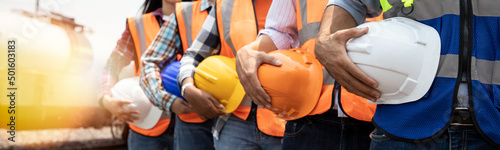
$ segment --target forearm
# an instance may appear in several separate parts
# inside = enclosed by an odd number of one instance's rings
[[[167,92],[163,87],[161,73],[163,68],[175,60],[175,53],[180,47],[180,39],[178,35],[176,23],[175,18],[171,18],[170,21],[164,23],[158,35],[155,39],[151,45],[142,56],[141,80],[140,85],[146,95],[152,103],[163,111],[170,112],[170,107],[172,103],[176,96]]]
[[[357,24],[353,17],[350,14],[350,13],[343,8],[339,6],[335,5],[330,5],[325,11],[324,16],[323,16],[318,35],[318,37],[327,36],[334,33],[339,30],[350,28],[357,26]]]
[[[114,85],[119,79],[118,77],[123,67],[127,65],[132,61],[135,54],[135,47],[134,45],[128,29],[128,24],[126,30],[122,33],[122,37],[118,41],[116,46],[111,53],[108,59],[101,75],[101,79],[99,99],[99,104],[102,104],[102,99],[105,94],[111,96],[111,89]]]
[[[277,50],[277,48],[275,44],[271,38],[267,35],[263,34],[261,34],[256,40],[251,43],[247,45],[247,47],[253,50],[262,51],[267,52],[265,53],[275,50]]]

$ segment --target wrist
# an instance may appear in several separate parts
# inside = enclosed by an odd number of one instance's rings
[[[194,84],[192,83],[186,83],[182,85],[181,90],[181,94],[184,98],[185,96],[185,92],[186,88],[190,86],[194,86]]]
[[[100,103],[103,105],[101,106],[107,109],[110,109],[108,108],[110,103],[111,97],[111,96],[106,94],[106,95],[103,96]]]

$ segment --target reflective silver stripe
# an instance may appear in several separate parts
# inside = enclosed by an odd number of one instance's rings
[[[186,41],[188,45],[186,46],[190,47],[192,43],[192,31],[191,26],[192,22],[193,3],[191,2],[183,2],[182,5],[182,12],[183,18],[185,25],[187,41]]]
[[[147,47],[146,42],[145,32],[144,30],[143,17],[144,16],[140,15],[136,17],[134,17],[134,22],[138,37],[139,37],[139,41],[141,54],[145,54],[143,53],[145,52]]]
[[[301,19],[301,23],[303,27],[306,25],[307,25],[307,0],[299,0],[300,9]]]
[[[227,113],[229,114],[224,114],[219,116],[217,119],[216,123],[215,124],[212,128],[212,136],[217,140],[219,140],[220,133],[222,130],[225,124],[230,117],[231,115],[231,113]]]
[[[326,85],[333,85],[335,81],[334,79],[328,72],[325,68],[322,69],[323,73],[323,86]]]
[[[316,38],[319,31],[320,22],[307,23],[307,0],[299,0],[300,10],[301,18],[302,30],[301,28],[298,32],[298,36],[300,43],[300,45],[302,45],[307,41],[313,38]]]
[[[230,37],[230,26],[232,14],[232,10],[234,2],[234,0],[224,0],[222,6],[218,6],[216,7],[221,7],[221,13],[225,15],[220,15],[222,16],[223,32],[223,37],[224,37],[226,42],[233,52],[233,55],[236,55],[236,51]]]
[[[412,13],[406,15],[401,11],[403,4],[400,0],[387,0],[393,7],[386,12],[384,12],[384,18],[390,17],[394,17],[399,16],[412,18],[418,20],[426,20],[440,17],[446,14],[460,15],[459,6],[459,0],[422,0],[414,1]],[[477,16],[500,16],[500,0],[472,0],[472,6],[473,14]],[[410,12],[411,8],[412,7],[403,8],[403,12]]]
[[[316,22],[308,24],[302,26],[302,29],[298,31],[298,35],[300,43],[300,45],[302,45],[309,40],[317,37],[317,34],[319,31],[320,22]]]
[[[300,43],[300,45],[302,45],[309,40],[317,37],[317,34],[319,31],[320,22],[307,23],[307,0],[299,0],[300,10],[302,28],[298,31],[298,36]],[[333,85],[335,81],[333,77],[328,73],[326,69],[322,68],[323,74],[323,85]]]
[[[242,102],[241,101],[240,106],[246,106],[251,107],[252,103],[251,97],[250,99],[248,96],[244,96]]]
[[[459,56],[455,54],[450,54],[446,55],[441,55],[440,58],[439,66],[437,72],[437,77],[455,78],[457,77],[458,67],[458,62]]]
[[[500,61],[493,61],[480,59],[476,59],[476,57],[471,57],[471,74],[472,80],[476,80],[484,84],[493,84],[500,85],[500,66]],[[459,55],[455,54],[449,54],[445,55],[441,55],[440,60],[440,64],[438,70],[437,77],[456,78],[458,70]]]

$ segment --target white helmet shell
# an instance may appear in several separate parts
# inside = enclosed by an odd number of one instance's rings
[[[127,100],[131,100],[132,102],[131,104],[122,106],[126,109],[135,109],[139,111],[139,114],[133,114],[139,119],[131,123],[136,126],[143,129],[150,129],[156,125],[161,116],[163,112],[157,107],[153,106],[139,85],[139,77],[132,77],[130,78],[126,78],[121,80],[113,86],[111,90],[112,96],[121,99]]]
[[[364,72],[379,83],[378,90],[382,93],[381,97],[374,103],[381,104],[400,104],[415,101],[423,97],[430,88],[437,71],[439,62],[441,44],[439,35],[435,29],[431,27],[408,18],[399,17],[395,17],[376,22],[365,23],[358,26],[358,28],[369,27],[368,33],[360,37],[351,39],[347,44],[347,52],[352,61]]]

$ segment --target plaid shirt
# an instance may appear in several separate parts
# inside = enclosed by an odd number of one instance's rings
[[[191,46],[187,50],[181,60],[181,64],[180,71],[178,77],[178,84],[180,85],[185,78],[194,76],[194,70],[197,65],[203,60],[209,56],[214,52],[220,51],[220,38],[217,26],[216,17],[216,9],[211,9],[199,33],[196,38],[193,42]]]
[[[128,65],[131,61],[135,61],[136,55],[135,45],[130,32],[128,23],[127,22],[125,30],[122,34],[122,37],[118,40],[116,45],[107,61],[107,62],[101,75],[101,79],[99,99],[100,99],[99,103],[102,107],[102,97],[105,95],[111,95],[111,89],[115,84],[118,80],[119,73],[121,72],[122,68]],[[161,9],[159,8],[153,12],[153,16],[160,18],[163,16]],[[160,19],[159,24],[163,23],[163,20]]]
[[[160,31],[157,36],[153,42],[142,57],[141,81],[140,84],[142,88],[147,96],[155,106],[159,107],[162,111],[170,112],[170,107],[173,102],[177,97],[165,91],[162,82],[160,73],[162,72],[162,69],[172,62],[176,60],[176,52],[182,50],[181,41],[178,30],[177,25],[177,21],[175,15],[172,15],[170,19],[163,24]],[[206,0],[202,0],[201,3],[200,11],[204,11],[210,8],[210,3]]]

